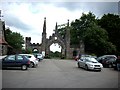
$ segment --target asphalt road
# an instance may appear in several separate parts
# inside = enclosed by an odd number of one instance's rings
[[[92,71],[87,71],[83,69],[79,68],[77,68],[77,62],[73,60],[61,60],[47,59],[40,62],[39,61],[39,66],[36,68],[30,68],[26,71],[23,71],[17,68],[18,69],[10,69],[2,70],[2,88],[118,88],[118,71],[116,71],[111,68],[102,68],[104,69],[100,72]]]

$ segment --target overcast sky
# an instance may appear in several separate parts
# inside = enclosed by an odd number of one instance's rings
[[[118,1],[120,0],[106,0],[108,2],[104,2],[105,0],[84,0],[84,3],[83,0],[74,0],[74,3],[73,0],[54,0],[56,1],[50,0],[33,0],[35,1],[29,0],[25,0],[21,2],[20,0],[2,0],[0,4],[0,10],[2,10],[2,15],[5,17],[2,17],[2,20],[4,20],[6,24],[6,27],[9,27],[12,31],[19,32],[25,37],[30,37],[32,38],[31,42],[34,43],[41,43],[41,39],[43,28],[44,17],[46,17],[47,29],[47,37],[48,37],[53,34],[53,30],[55,27],[56,22],[59,24],[57,25],[67,23],[67,21],[69,18],[70,22],[81,17],[82,13],[88,13],[90,10],[94,14],[99,18],[105,14],[110,13],[118,14]]]

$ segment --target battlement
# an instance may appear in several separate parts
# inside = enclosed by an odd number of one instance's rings
[[[40,46],[42,44],[38,43],[31,43],[31,46]]]
[[[26,37],[26,39],[25,37],[26,41],[31,41],[31,37]]]

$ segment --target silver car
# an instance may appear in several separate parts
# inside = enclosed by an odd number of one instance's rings
[[[86,69],[87,70],[96,70],[101,71],[103,67],[104,66],[95,59],[96,58],[88,57],[82,57],[77,61],[78,67],[79,69],[81,67]]]
[[[30,54],[21,54],[19,55],[24,55],[28,57],[30,61],[30,67],[37,67],[38,65],[38,61],[37,57],[36,59],[34,55]]]

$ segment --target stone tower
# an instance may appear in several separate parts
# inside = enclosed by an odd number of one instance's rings
[[[69,55],[70,51],[70,33],[69,24],[69,20],[68,20],[66,32],[65,30],[66,35],[65,33],[65,38],[66,50],[66,58],[69,58],[70,56],[69,57],[70,53]]]
[[[26,42],[25,40],[26,45],[25,43],[26,47],[26,51],[28,49],[31,49],[30,45],[31,43],[31,37],[27,37],[25,38]]]
[[[42,36],[42,53],[43,51],[46,55],[46,16],[44,19],[43,29]]]

